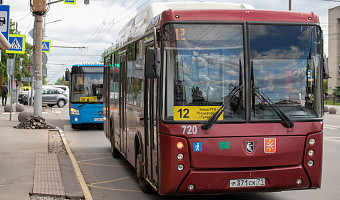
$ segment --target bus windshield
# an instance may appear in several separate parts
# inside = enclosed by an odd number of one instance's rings
[[[92,67],[93,68],[97,68],[97,73],[86,73],[89,69],[90,67],[83,67],[83,70],[77,70],[77,72],[72,74],[71,81],[72,79],[71,88],[71,102],[103,102],[103,73],[98,73],[98,67]],[[99,71],[103,71],[102,69]]]
[[[318,94],[322,92],[320,81],[321,81],[320,74],[320,63],[322,52],[321,35],[321,31],[317,26],[285,25],[263,25],[258,24],[249,26],[250,44],[250,57],[251,77],[254,91],[259,90],[264,94],[280,109],[290,118],[314,118],[321,117],[321,100]],[[278,119],[277,114],[260,98],[255,95],[252,98],[252,119]]]
[[[246,99],[249,98],[251,103],[249,107],[251,116],[249,120],[280,120],[278,114],[273,109],[273,105],[291,120],[302,119],[319,118],[323,116],[321,110],[322,100],[317,94],[322,92],[321,83],[321,68],[320,64],[322,52],[321,31],[318,26],[302,25],[290,25],[252,24],[248,25],[249,37],[244,38],[244,26],[240,24],[166,24],[163,30],[163,78],[163,116],[164,120],[183,121],[206,121],[223,106],[223,112],[217,121],[246,121]],[[244,73],[245,59],[249,64],[249,75]],[[244,58],[245,47],[248,47],[249,57]],[[246,94],[245,83],[249,84],[250,88]],[[262,98],[254,93],[257,91],[262,93]],[[238,92],[231,92],[238,88]],[[243,45],[246,40],[248,45]]]
[[[205,121],[224,104],[227,104],[219,120],[227,120],[227,121],[244,119],[243,96],[243,87],[244,83],[243,74],[244,61],[243,40],[243,26],[236,24],[231,25],[223,24],[169,24],[164,27],[164,36],[163,40],[164,48],[164,65],[166,69],[164,77],[166,92],[165,98],[164,119],[179,121],[186,120]],[[242,88],[230,98],[230,94],[236,86]]]

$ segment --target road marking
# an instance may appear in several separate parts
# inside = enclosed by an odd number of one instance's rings
[[[108,190],[116,191],[131,192],[143,192],[139,190],[132,190],[124,189],[120,189],[110,188],[97,186],[89,185],[88,186],[92,188],[96,188]]]
[[[99,184],[109,183],[123,180],[129,179],[132,177],[122,177],[124,178],[120,178],[108,181],[105,181],[93,183],[87,184],[90,186],[96,185]]]
[[[338,129],[340,129],[340,126],[328,125],[324,125],[324,128],[333,130]]]
[[[5,112],[1,114],[7,115],[10,115],[10,112]],[[16,112],[12,112],[12,114],[18,114]]]
[[[63,129],[58,128],[59,132],[65,147],[68,154],[70,158],[74,169],[76,173],[76,175],[80,184],[84,194],[85,200],[93,200],[93,198],[83,176],[79,166],[77,163],[76,159],[71,150],[69,146],[65,136],[62,130]]]
[[[323,139],[328,141],[340,143],[340,137],[323,137],[325,138]]]
[[[80,160],[77,162],[84,162],[97,160],[108,159],[108,158],[112,159],[112,156],[108,157],[98,158],[92,159],[84,160]]]
[[[87,155],[96,155],[107,154],[108,155],[112,153],[86,153],[84,154],[76,154],[81,156],[84,155],[86,156]]]
[[[97,166],[112,167],[129,167],[127,166],[113,165],[102,164],[88,163],[82,162],[78,162],[81,164],[92,165]]]

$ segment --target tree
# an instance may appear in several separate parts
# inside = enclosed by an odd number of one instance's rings
[[[339,97],[340,97],[340,86],[336,86],[334,90],[333,91],[333,95]]]
[[[69,81],[65,81],[65,77],[63,76],[62,78],[58,78],[58,79],[55,84],[58,85],[64,85],[69,86],[69,84],[70,86]]]
[[[324,79],[323,82],[323,93],[328,93],[328,79]]]

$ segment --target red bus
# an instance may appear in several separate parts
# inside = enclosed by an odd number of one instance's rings
[[[120,32],[116,44],[105,51],[104,90],[104,132],[110,142],[113,157],[122,156],[135,168],[141,189],[147,191],[152,188],[162,195],[199,194],[287,190],[321,188],[323,129],[323,79],[328,75],[323,56],[323,38],[318,16],[313,13],[269,11],[256,10],[245,4],[207,3],[155,3],[129,21]]]

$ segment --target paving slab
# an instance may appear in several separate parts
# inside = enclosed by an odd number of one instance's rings
[[[34,179],[32,195],[37,195],[58,196],[65,197],[64,185],[63,185],[59,162],[57,154],[40,153],[36,153],[35,160]]]
[[[67,154],[58,154],[58,157],[60,165],[62,177],[62,179],[64,186],[65,194],[66,198],[73,199],[84,199],[84,193],[83,195],[82,189],[80,185],[73,167],[71,160]]]

